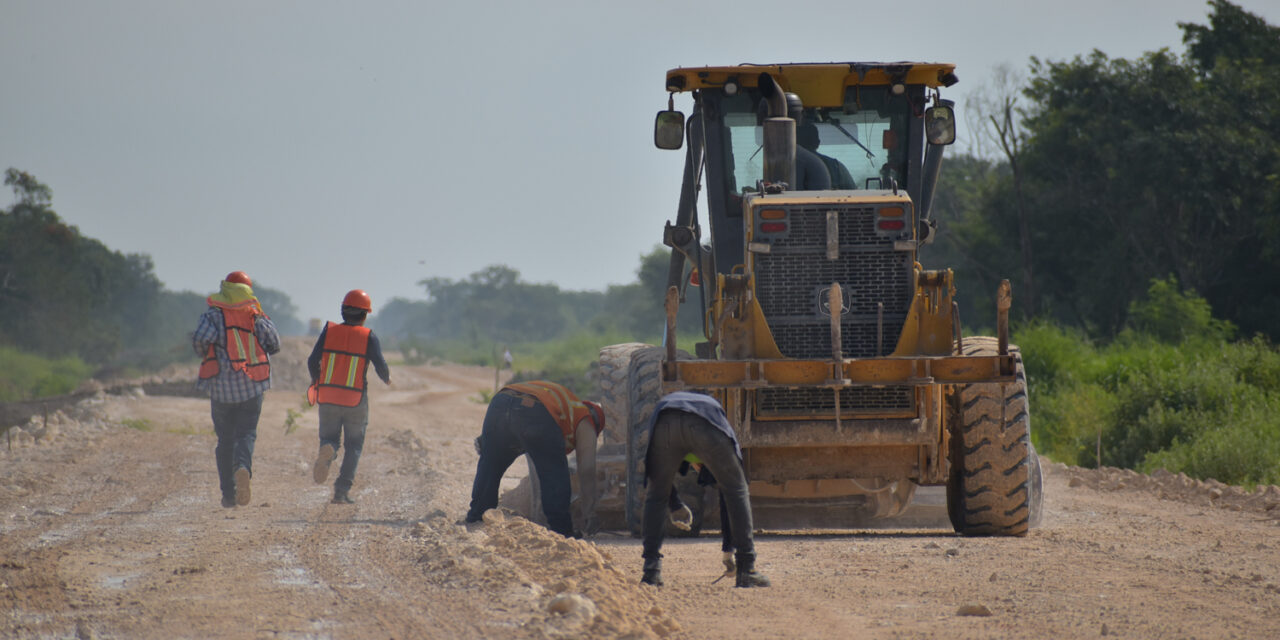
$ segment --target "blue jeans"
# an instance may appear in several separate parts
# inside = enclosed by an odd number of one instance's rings
[[[235,495],[234,472],[242,466],[252,473],[252,459],[256,436],[256,432],[264,397],[259,395],[250,400],[237,403],[223,403],[211,399],[211,414],[217,440],[215,455],[222,497],[234,499]]]
[[[663,410],[653,428],[646,457],[645,472],[647,484],[642,521],[643,558],[658,558],[664,540],[669,498],[675,476],[684,457],[691,453],[697,456],[714,476],[720,489],[722,514],[727,514],[732,546],[738,554],[754,554],[753,523],[745,475],[730,438],[704,419],[694,414],[676,410]]]
[[[326,444],[331,445],[336,452],[344,441],[344,454],[338,476],[334,484],[335,493],[345,493],[350,490],[361,454],[368,422],[368,400],[367,395],[354,407],[325,404],[319,404],[319,439],[322,446]]]
[[[468,522],[480,521],[484,512],[498,506],[499,486],[503,475],[519,455],[529,454],[539,481],[543,508],[550,529],[567,537],[574,535],[570,508],[571,487],[565,450],[566,442],[560,427],[541,403],[531,398],[499,392],[490,403],[484,419],[480,441],[480,456],[474,481],[470,506],[466,518]]]

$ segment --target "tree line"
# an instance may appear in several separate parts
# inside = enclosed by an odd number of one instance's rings
[[[1042,318],[1082,329],[1089,336],[1106,339],[1125,327],[1131,303],[1142,297],[1153,279],[1169,279],[1207,299],[1215,314],[1235,324],[1245,334],[1280,338],[1280,29],[1226,0],[1213,0],[1207,25],[1181,23],[1185,52],[1154,51],[1133,60],[1113,59],[1098,50],[1066,61],[1031,60],[1025,80],[989,88],[969,105],[976,132],[993,146],[995,153],[962,155],[945,161],[937,197],[939,240],[921,255],[928,266],[956,268],[966,324],[979,327],[993,325],[995,286],[1007,276],[1015,286],[1015,312],[1025,319]]]
[[[1014,339],[1023,349],[1032,404],[1032,437],[1041,452],[1068,464],[1120,466],[1148,472],[1158,468],[1239,484],[1280,483],[1280,353],[1273,344],[1280,335],[1280,29],[1226,0],[1213,0],[1207,25],[1182,23],[1184,52],[1152,51],[1132,60],[1114,59],[1097,50],[1062,62],[1032,58],[1025,75],[1005,70],[969,104],[971,128],[987,146],[945,162],[936,198],[940,239],[921,253],[926,266],[955,268],[964,322],[974,334],[994,326],[996,283],[1007,277],[1015,287]]]
[[[12,189],[16,202],[0,211],[0,346],[17,353],[57,360],[69,358],[85,363],[89,370],[150,369],[182,358],[194,358],[188,338],[205,306],[205,294],[167,290],[155,274],[151,258],[144,254],[126,254],[113,250],[64,221],[52,207],[53,190],[28,172],[10,168],[5,173],[4,184]],[[300,333],[304,330],[287,295],[262,286],[254,288],[266,310],[285,333]],[[8,367],[0,384],[0,400],[18,399],[25,394],[17,390],[24,372]],[[42,394],[65,392],[71,380],[39,388]]]
[[[553,284],[530,283],[522,279],[518,270],[505,265],[492,265],[459,280],[431,277],[420,281],[426,295],[423,300],[391,299],[370,322],[376,332],[393,340],[461,341],[475,346],[543,342],[581,333],[627,336],[629,340],[660,340],[666,322],[662,302],[667,280],[669,249],[657,247],[641,257],[634,282],[609,286],[603,291],[567,291]],[[679,314],[678,333],[685,336],[702,335],[701,314],[697,294],[689,294]]]

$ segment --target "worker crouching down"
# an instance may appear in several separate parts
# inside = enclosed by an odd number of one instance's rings
[[[645,460],[646,494],[642,521],[643,555],[644,561],[642,583],[662,586],[660,550],[664,540],[669,498],[674,477],[686,456],[693,453],[717,479],[728,516],[736,562],[736,587],[770,587],[769,579],[754,569],[755,559],[752,516],[746,479],[743,471],[739,444],[720,404],[708,395],[682,391],[669,394],[660,399],[649,422],[650,438]]]
[[[580,399],[564,385],[546,381],[531,381],[507,385],[495,394],[488,407],[478,441],[479,457],[469,510],[465,518],[468,523],[481,521],[485,511],[498,506],[499,486],[502,476],[520,454],[529,454],[539,482],[543,509],[550,529],[567,537],[581,537],[581,533],[575,532],[570,511],[571,487],[566,454],[576,451],[578,476],[585,529],[589,534],[597,531],[595,471],[596,437],[604,430],[605,420],[601,405]]]
[[[319,403],[319,451],[313,467],[313,478],[318,485],[327,481],[330,464],[336,457],[339,444],[345,449],[343,459],[334,487],[333,504],[349,504],[354,502],[349,495],[361,454],[369,417],[367,385],[367,367],[372,362],[378,375],[387,385],[391,385],[389,369],[383,357],[378,339],[371,330],[362,325],[371,309],[371,299],[363,290],[351,290],[344,298],[341,310],[343,324],[328,323],[322,331],[308,360],[315,403]]]

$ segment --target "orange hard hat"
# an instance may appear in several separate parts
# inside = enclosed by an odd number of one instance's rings
[[[226,276],[224,280],[230,282],[237,283],[252,287],[252,281],[246,273],[242,271],[233,271]]]
[[[361,309],[367,312],[372,310],[371,300],[370,296],[363,290],[356,289],[348,292],[343,300],[342,306]]]

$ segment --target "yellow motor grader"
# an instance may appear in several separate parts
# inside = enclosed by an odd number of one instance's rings
[[[664,345],[622,344],[602,349],[598,374],[609,425],[601,446],[602,514],[638,534],[644,490],[642,471],[649,415],[661,394],[679,389],[707,392],[722,403],[741,443],[757,525],[766,528],[847,527],[903,512],[918,486],[946,486],[947,513],[956,532],[968,535],[1024,535],[1040,518],[1041,470],[1029,437],[1028,397],[1020,354],[1008,341],[1007,317],[1012,297],[1007,281],[998,288],[995,337],[962,336],[952,270],[925,270],[916,255],[936,229],[929,212],[944,149],[955,139],[955,109],[939,92],[957,82],[953,64],[855,62],[679,68],[666,72],[667,106],[655,120],[655,144],[661,149],[685,149],[684,178],[675,221],[666,223],[662,240],[672,249],[665,305],[667,318]],[[702,314],[703,333],[692,356],[676,349],[676,315],[681,308]],[[676,485],[695,512],[694,531],[715,507],[714,493],[689,478]],[[691,116],[674,109],[674,94],[692,93]],[[705,220],[697,211],[705,197]]]

